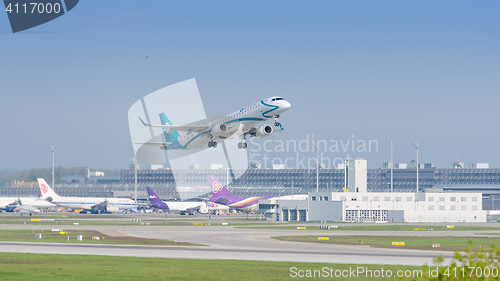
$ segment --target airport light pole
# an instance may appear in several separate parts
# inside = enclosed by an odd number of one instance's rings
[[[48,147],[52,152],[53,156],[52,175],[52,187],[55,188],[55,180],[54,182],[55,174],[55,165],[54,167],[55,161],[55,151],[54,146],[50,146]]]
[[[394,166],[393,161],[393,139],[391,136],[391,138],[386,140],[390,146],[391,148],[391,163],[390,161],[391,165],[391,194],[393,191],[393,164]]]
[[[317,166],[316,173],[317,171],[316,175],[317,177],[316,186],[316,192],[319,192],[319,148],[317,144],[318,143],[314,143],[312,144],[316,147],[317,151]]]
[[[420,192],[419,191],[419,166],[418,151],[419,149],[418,142],[412,142],[411,144],[416,147],[417,153],[417,170],[416,177],[417,175],[416,182],[416,193]]]
[[[134,157],[134,171],[135,173],[134,178],[135,184],[134,183],[135,188],[134,199],[137,203],[137,159],[138,158]]]

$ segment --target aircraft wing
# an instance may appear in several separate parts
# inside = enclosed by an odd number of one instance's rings
[[[146,145],[162,147],[171,145],[173,143],[171,142],[155,142],[139,143],[135,143],[137,142],[133,143],[133,144],[137,144]]]
[[[212,128],[211,127],[207,125],[153,125],[145,122],[139,117],[140,120],[144,126],[150,127],[167,129],[183,131],[203,132],[208,131]]]

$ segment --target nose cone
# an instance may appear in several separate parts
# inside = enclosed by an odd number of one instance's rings
[[[284,112],[288,110],[289,108],[290,110],[291,104],[287,101],[282,101],[282,104],[281,102],[280,106],[282,110],[282,112]]]

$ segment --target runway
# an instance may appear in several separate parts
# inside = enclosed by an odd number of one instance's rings
[[[202,244],[208,246],[143,246],[88,244],[44,243],[32,242],[27,243],[15,242],[0,242],[2,252],[102,255],[171,258],[216,259],[254,260],[269,261],[310,262],[361,264],[378,264],[411,265],[420,266],[426,264],[432,264],[433,258],[438,255],[443,255],[449,262],[454,252],[374,248],[368,246],[323,244],[281,241],[270,238],[275,236],[306,235],[316,235],[320,236],[333,235],[416,235],[416,232],[395,232],[322,231],[272,229],[259,229],[237,228],[230,226],[166,226],[64,226],[65,230],[79,229],[107,231],[118,231],[128,235],[146,238],[163,239]],[[419,232],[418,235],[452,236],[469,236],[480,231],[437,231],[433,232]],[[33,229],[33,225],[0,225],[0,229]],[[46,229],[61,227],[59,225],[38,227]]]

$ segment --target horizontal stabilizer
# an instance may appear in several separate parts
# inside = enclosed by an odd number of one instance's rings
[[[145,122],[139,117],[139,118],[141,122],[144,126],[158,128],[175,130],[184,131],[189,131],[202,132],[210,130],[211,127],[207,125],[155,125],[149,124]]]
[[[150,142],[142,143],[134,142],[133,144],[147,145],[160,147],[167,146],[171,145],[173,142]]]

